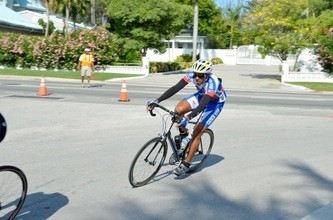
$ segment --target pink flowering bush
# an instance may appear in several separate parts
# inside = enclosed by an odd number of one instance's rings
[[[18,66],[28,68],[34,66],[47,69],[66,69],[71,70],[76,68],[78,63],[79,57],[88,46],[93,52],[96,66],[110,65],[113,62],[119,61],[120,57],[124,56],[119,48],[122,48],[121,41],[117,40],[113,34],[102,28],[97,28],[93,30],[74,31],[66,37],[57,33],[51,35],[47,37],[14,34],[8,33],[0,33],[0,65],[11,67]]]
[[[9,34],[0,33],[0,65],[3,65],[11,67],[19,66],[24,67],[30,67],[33,62],[34,62],[32,54],[32,48],[38,37],[18,35],[9,33]]]

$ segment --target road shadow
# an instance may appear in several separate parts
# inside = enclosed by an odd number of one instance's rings
[[[104,86],[106,84],[98,83],[94,83],[90,85],[89,88],[99,88]]]
[[[251,187],[240,197],[233,198],[226,192],[221,191],[208,180],[196,182],[179,187],[175,187],[176,183],[170,182],[158,191],[162,195],[166,195],[170,192],[178,196],[172,198],[172,202],[166,202],[161,198],[159,206],[165,207],[157,212],[153,212],[143,206],[140,201],[135,201],[124,198],[120,204],[113,206],[113,210],[117,210],[118,216],[123,219],[132,219],[139,215],[141,219],[158,219],[160,220],[188,218],[189,212],[184,210],[190,209],[195,213],[190,219],[214,219],[237,220],[263,220],[270,219],[274,220],[281,219],[300,219],[319,209],[327,204],[320,199],[320,196],[312,192],[319,191],[327,195],[327,198],[333,198],[333,180],[322,175],[303,161],[295,161],[285,160],[278,162],[277,166],[286,168],[284,172],[274,174],[281,177],[287,175],[300,177],[303,181],[282,183],[276,184],[282,188],[287,192],[293,193],[297,192],[299,196],[296,198],[284,198],[277,194],[271,194],[262,201],[264,206],[260,205],[256,200],[258,195],[256,191],[252,192]],[[286,202],[293,204],[293,207],[285,206]],[[213,164],[214,158],[207,162]],[[146,190],[150,191],[149,186],[143,186],[149,188]]]
[[[210,154],[207,158],[206,160],[201,167],[200,167],[195,171],[192,173],[185,174],[185,175],[177,176],[173,179],[181,180],[189,177],[190,176],[200,172],[205,169],[218,163],[225,159],[223,156],[218,155],[214,154]]]
[[[306,179],[308,180],[307,184],[302,185],[303,188],[305,188],[313,186],[317,186],[322,189],[331,192],[332,195],[333,193],[333,180],[328,179],[321,175],[312,168],[299,161],[295,160],[297,161],[282,161],[282,163],[286,164],[293,172],[288,173],[288,175],[292,176],[297,175],[305,177],[309,177]]]
[[[202,171],[202,170],[219,163],[226,158],[222,157],[224,156],[214,154],[210,154],[207,158],[203,165],[204,166],[202,166],[197,170],[195,171],[198,172]]]
[[[204,166],[198,167],[200,168],[193,173],[191,174],[185,174],[181,176],[175,176],[175,179],[182,179],[187,178],[187,177],[203,170],[204,169],[214,165],[218,163],[224,159],[224,157],[219,155],[214,154],[210,154],[207,158],[203,165]],[[157,182],[169,176],[169,175],[173,175],[172,170],[169,170],[162,173],[157,174],[147,185],[150,184]],[[163,166],[167,166],[170,164],[168,163],[164,163]]]
[[[38,193],[28,194],[27,196],[24,204],[21,210],[15,219],[16,220],[44,220],[48,219],[59,210],[63,207],[67,205],[69,201],[68,197],[62,194],[58,193],[45,194],[44,192],[36,192]]]
[[[253,73],[249,74],[240,74],[241,76],[252,77],[250,78],[261,79],[265,79],[274,80],[281,81],[281,75],[279,74],[263,74],[257,73],[259,74]]]

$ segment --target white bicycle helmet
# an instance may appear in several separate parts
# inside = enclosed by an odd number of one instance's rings
[[[213,65],[211,61],[207,60],[200,59],[196,61],[193,66],[193,71],[196,73],[210,74],[212,71],[212,67]]]

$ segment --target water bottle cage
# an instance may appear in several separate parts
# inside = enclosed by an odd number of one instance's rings
[[[191,136],[189,133],[188,135],[183,137],[182,140],[181,145],[181,149],[184,150],[187,146],[189,142],[190,142],[192,137]]]
[[[188,134],[188,129],[184,127],[179,127],[179,132],[182,137],[186,137]]]
[[[182,139],[181,135],[176,135],[174,138],[175,143],[177,150],[179,150],[181,146],[181,143]]]

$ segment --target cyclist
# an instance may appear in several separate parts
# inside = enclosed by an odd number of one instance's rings
[[[5,119],[1,113],[0,114],[0,144],[5,137],[7,129],[6,123]]]
[[[160,97],[153,101],[148,101],[147,108],[150,112],[154,107],[154,103],[158,103],[171,97],[182,89],[191,82],[193,83],[198,91],[193,94],[189,95],[182,100],[176,105],[175,110],[183,120],[179,124],[180,133],[183,133],[188,122],[190,120],[196,116],[203,110],[203,114],[195,126],[191,135],[190,148],[189,152],[186,158],[180,163],[178,167],[173,170],[173,173],[178,176],[183,174],[189,171],[190,163],[198,149],[200,138],[205,131],[213,122],[221,112],[227,97],[226,93],[222,85],[222,80],[212,73],[212,68],[213,66],[211,61],[200,59],[194,63],[193,70],[186,75],[176,84],[163,93]]]

